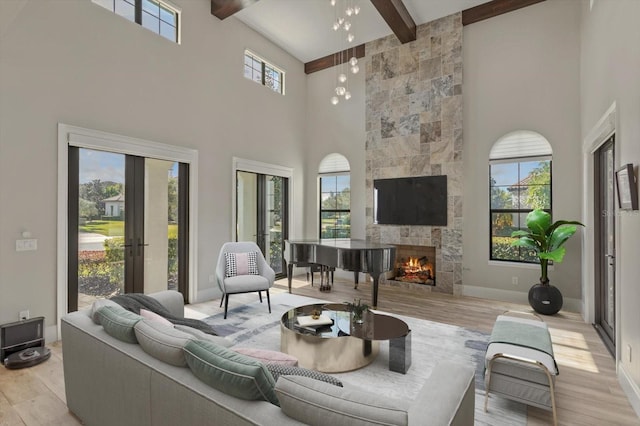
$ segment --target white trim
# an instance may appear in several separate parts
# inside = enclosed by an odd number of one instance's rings
[[[593,155],[601,145],[607,141],[616,130],[617,112],[616,102],[613,103],[587,135],[583,142],[583,191],[582,222],[587,230],[595,230],[594,197],[594,166]],[[595,280],[593,266],[593,258],[595,251],[595,245],[593,231],[582,233],[582,272],[583,280],[582,285],[583,311],[583,319],[589,323],[595,323]],[[616,283],[616,324],[620,324],[619,310],[620,304],[618,283]],[[616,233],[620,224],[616,222]],[[620,341],[620,336],[616,336],[616,341]],[[620,240],[616,234],[616,241]],[[619,359],[618,353],[615,360]]]
[[[283,177],[288,179],[288,198],[287,202],[288,206],[288,234],[291,235],[291,230],[295,228],[294,224],[295,218],[293,208],[293,201],[292,197],[294,193],[294,186],[293,177],[294,169],[289,167],[271,164],[237,157],[232,157],[232,182],[231,195],[232,193],[231,214],[232,233],[230,241],[235,239],[235,229],[237,229],[236,214],[237,199],[236,188],[237,183],[236,180],[237,171],[243,171],[268,175]]]
[[[528,298],[528,292],[522,292],[475,286],[462,285],[462,295],[472,297],[516,303],[529,305]],[[563,298],[563,305],[562,310],[572,312],[581,312],[582,302],[580,299],[570,298]]]
[[[623,364],[620,364],[618,370],[618,380],[630,403],[636,413],[640,418],[640,389],[635,382],[630,374],[626,370]]]
[[[189,302],[193,302],[197,294],[198,258],[197,252],[198,244],[197,238],[198,234],[198,151],[193,149],[169,145],[142,139],[134,138],[101,131],[82,128],[65,124],[58,123],[58,186],[57,239],[57,332],[60,337],[60,318],[68,312],[67,300],[68,286],[67,266],[68,258],[68,249],[67,245],[68,227],[67,207],[68,199],[68,145],[74,146],[153,158],[181,162],[189,164],[189,281]]]

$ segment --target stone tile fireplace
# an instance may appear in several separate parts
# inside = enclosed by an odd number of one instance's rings
[[[433,285],[392,280],[390,273],[380,279],[380,285],[404,286],[426,291],[460,294],[462,287],[463,166],[462,101],[462,32],[461,14],[457,13],[419,26],[416,41],[403,44],[393,35],[366,43],[366,182],[366,236],[368,241],[385,244],[432,247],[436,254],[420,255],[434,261],[432,267]],[[374,180],[437,175],[447,175],[446,224],[433,225],[379,224],[374,222]]]

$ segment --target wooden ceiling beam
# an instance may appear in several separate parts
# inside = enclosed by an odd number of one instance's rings
[[[347,49],[341,52],[337,52],[333,54],[305,63],[305,73],[308,74],[315,72],[348,62],[355,52],[355,57],[359,59],[365,56],[365,44],[361,44],[353,48]]]
[[[260,0],[211,0],[211,14],[222,20],[232,15],[241,10],[254,4]]]
[[[371,0],[372,3],[397,37],[402,44],[416,40],[416,25],[413,19],[407,10],[402,0]]]
[[[546,0],[494,0],[487,3],[482,4],[462,11],[462,24],[467,25],[494,17],[503,14],[541,2]]]

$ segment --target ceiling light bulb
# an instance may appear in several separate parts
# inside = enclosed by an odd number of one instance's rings
[[[354,56],[352,57],[351,58],[349,62],[351,66],[355,66],[358,62],[358,59]]]
[[[351,93],[348,91],[346,91],[344,97],[345,95],[345,99],[348,100],[351,98]]]
[[[340,27],[340,26],[337,21],[335,22],[334,23],[332,27],[334,31],[337,31]]]
[[[336,0],[330,0],[330,2],[331,6],[335,6],[336,2]]]
[[[352,16],[353,12],[354,14],[354,9],[350,7],[348,7],[345,11],[346,15],[348,16]]]
[[[337,105],[339,102],[339,98],[337,96],[333,96],[331,99],[331,103],[334,105]]]
[[[358,15],[360,11],[360,8],[357,4],[354,8],[354,10],[353,10],[355,15]]]
[[[340,86],[336,88],[336,91],[339,96],[341,96],[345,95],[346,91],[345,87],[341,86]]]
[[[355,65],[351,67],[351,71],[353,74],[357,74],[359,71],[359,66],[357,65]]]
[[[349,30],[351,27],[351,23],[349,21],[345,21],[343,27],[345,31],[349,31]]]
[[[353,41],[355,38],[353,34],[349,33],[347,37],[347,41],[350,43],[353,42]]]
[[[345,19],[341,17],[339,18],[338,19],[338,24],[341,25],[343,24],[345,20],[343,20]]]
[[[338,80],[342,83],[343,83],[347,80],[347,76],[343,73],[341,73],[340,75],[339,73]]]

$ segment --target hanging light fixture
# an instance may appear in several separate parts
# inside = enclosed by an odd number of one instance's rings
[[[336,32],[345,31],[346,35],[343,40],[350,44],[356,39],[353,29],[353,18],[360,13],[360,8],[358,4],[353,4],[359,0],[330,0],[331,7],[335,7],[334,20],[331,28]],[[330,100],[333,105],[338,105],[341,96],[346,100],[350,99],[352,95],[348,88],[347,66],[344,64],[348,62],[348,70],[353,74],[359,73],[359,67],[354,48],[351,58],[347,61],[349,53],[350,47],[340,52],[339,62],[336,54],[334,54],[334,68],[339,65],[341,70],[335,69],[337,83],[334,91],[335,93]]]

